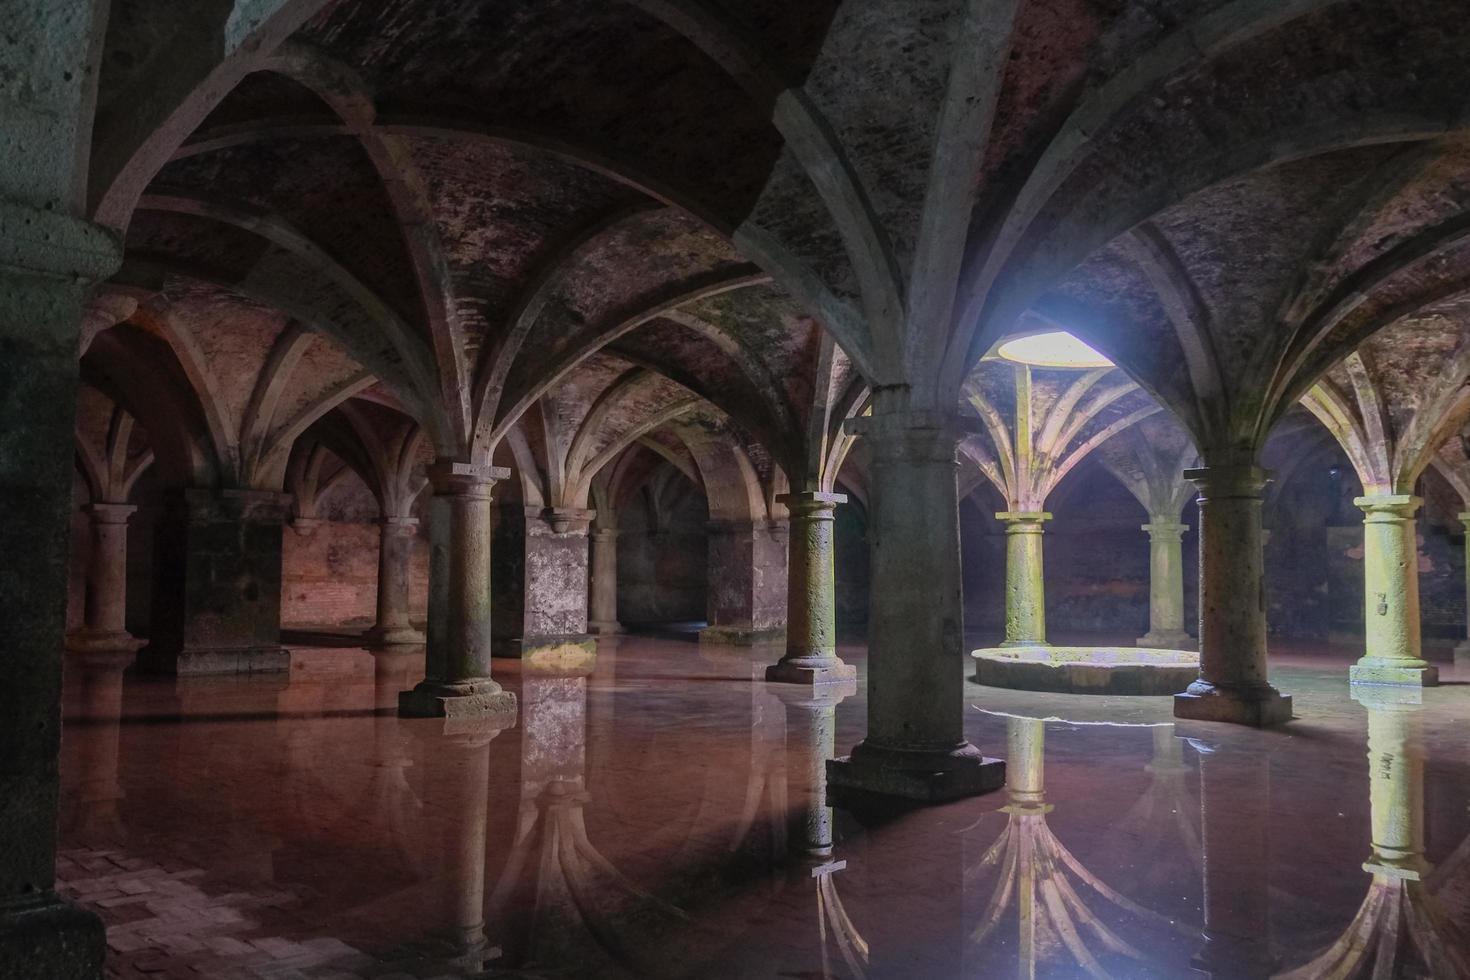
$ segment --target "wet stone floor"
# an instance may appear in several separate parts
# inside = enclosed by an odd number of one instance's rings
[[[106,920],[110,976],[214,978],[497,977],[1286,977],[1461,975],[1470,913],[1470,672],[1444,666],[1444,685],[1413,699],[1381,688],[1353,700],[1346,680],[1349,652],[1275,650],[1272,679],[1294,698],[1298,720],[1276,731],[1172,724],[1169,699],[1089,698],[966,687],[968,738],[1009,765],[1006,790],[949,805],[906,811],[858,799],[833,812],[821,806],[819,775],[830,738],[843,754],[863,732],[862,685],[843,699],[752,681],[775,653],[628,637],[602,646],[589,676],[541,675],[497,660],[500,679],[521,698],[513,727],[446,732],[442,721],[397,719],[390,707],[421,665],[421,656],[380,657],[345,647],[297,647],[286,675],[174,681],[71,668],[66,683],[60,888]],[[807,853],[831,831],[831,853]]]

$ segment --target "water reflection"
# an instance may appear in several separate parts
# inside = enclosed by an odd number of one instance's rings
[[[625,657],[628,645],[600,656],[594,675],[520,673],[520,714],[511,730],[468,729],[391,714],[397,691],[411,686],[422,656],[338,652],[346,666],[280,678],[150,681],[125,677],[119,664],[69,662],[63,757],[63,887],[95,901],[117,937],[116,968],[187,957],[198,976],[228,976],[262,949],[319,943],[324,977],[370,959],[378,972],[450,976],[743,977],[1075,976],[1267,978],[1470,977],[1464,922],[1470,910],[1470,837],[1451,852],[1441,835],[1466,827],[1462,726],[1455,687],[1428,692],[1429,704],[1361,692],[1324,725],[1274,737],[1217,726],[1132,725],[1043,722],[1046,712],[975,713],[979,741],[1008,744],[1009,782],[1004,795],[871,818],[828,806],[824,764],[861,714],[856,686],[814,688],[747,681],[749,662],[690,668],[690,684],[674,691],[667,649]],[[1121,716],[1140,722],[1148,712],[1129,703]]]
[[[993,890],[970,936],[970,942],[982,949],[1010,916],[1015,917],[1015,943],[1005,943],[1003,958],[1014,959],[1018,977],[1036,977],[1040,965],[1075,966],[1096,977],[1131,976],[1149,962],[1158,934],[1176,929],[1172,921],[1126,897],[1086,868],[1049,827],[1047,817],[1054,807],[1045,801],[1045,720],[1009,715],[1007,722],[1007,804],[1000,810],[1008,816],[1005,829],[968,873],[973,882],[994,881]],[[1172,767],[1164,767],[1158,775],[1172,776]],[[1124,933],[1138,934],[1131,942]]]
[[[1431,866],[1425,857],[1424,808],[1425,752],[1420,721],[1423,693],[1421,689],[1374,688],[1366,686],[1355,689],[1353,697],[1367,709],[1371,829],[1370,855],[1362,868],[1372,876],[1370,888],[1351,924],[1331,946],[1304,965],[1279,975],[1285,980],[1312,980],[1316,978],[1443,977],[1470,977],[1470,961],[1463,931],[1456,925],[1431,885]]]

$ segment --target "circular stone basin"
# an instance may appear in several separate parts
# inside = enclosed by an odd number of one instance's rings
[[[1023,646],[979,649],[971,652],[977,664],[973,680],[982,685],[1020,690],[1080,694],[1147,696],[1173,695],[1182,691],[1199,676],[1199,654],[1190,651],[1123,647]]]

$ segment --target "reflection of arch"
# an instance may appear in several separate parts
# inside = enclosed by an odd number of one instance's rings
[[[1143,963],[1146,955],[1117,934],[1092,910],[1084,896],[1103,901],[1156,928],[1171,929],[1170,920],[1129,900],[1086,869],[1047,826],[1046,816],[1053,807],[1044,801],[1044,720],[1006,715],[1009,745],[1007,776],[1008,805],[1000,809],[1009,816],[1005,830],[967,874],[970,878],[995,867],[1000,870],[996,887],[971,936],[972,944],[983,944],[1013,905],[1017,909],[1019,975],[1035,976],[1038,963],[1047,958],[1051,949],[1063,948],[1077,965],[1094,977],[1110,976],[1083,938],[1088,933],[1110,953]]]
[[[1372,854],[1363,869],[1373,875],[1369,890],[1351,923],[1330,947],[1304,965],[1276,976],[1283,980],[1314,980],[1325,977],[1355,980],[1393,976],[1470,977],[1470,939],[1442,902],[1424,854],[1424,750],[1419,714],[1422,704],[1421,692],[1388,689],[1352,695],[1367,709]]]

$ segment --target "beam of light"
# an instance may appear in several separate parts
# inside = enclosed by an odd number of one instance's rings
[[[1053,331],[1021,337],[1001,343],[996,354],[1003,359],[1036,367],[1086,369],[1112,367],[1113,363],[1106,357],[1078,339],[1063,331]]]

